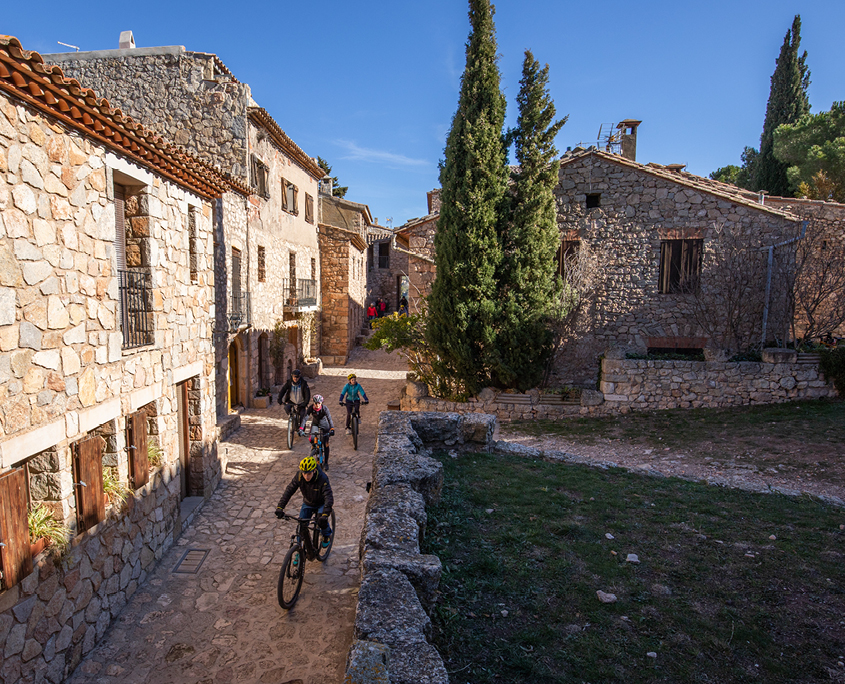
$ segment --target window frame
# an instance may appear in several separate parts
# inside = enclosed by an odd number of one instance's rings
[[[683,239],[661,240],[658,270],[658,294],[687,294],[697,292],[700,285],[703,257],[703,239]]]

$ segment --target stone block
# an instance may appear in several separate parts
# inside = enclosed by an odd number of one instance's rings
[[[776,364],[783,363],[787,363],[791,364],[797,362],[797,354],[796,350],[777,348],[767,348],[762,350],[762,359],[763,363],[771,363]]]
[[[428,388],[424,383],[411,380],[408,380],[406,384],[406,392],[407,396],[416,398],[429,396]]]
[[[458,438],[458,422],[461,414],[455,413],[432,412],[415,413],[410,416],[411,425],[414,430],[425,443],[456,443]]]
[[[443,483],[443,467],[441,463],[427,456],[398,451],[377,453],[374,464],[373,473],[373,483],[375,487],[385,487],[392,484],[407,484],[422,495],[428,506],[438,502]]]
[[[383,508],[375,511],[369,511],[365,518],[361,539],[361,551],[364,555],[369,549],[382,550],[389,550],[412,554],[419,554],[419,536],[420,528],[416,521],[403,511],[398,509]]]
[[[415,643],[411,644],[401,643],[391,647],[391,653],[389,669],[391,684],[449,684],[449,677],[441,657],[433,645],[426,643]]]
[[[372,549],[367,551],[363,557],[363,566],[365,574],[382,569],[394,569],[400,571],[412,584],[423,607],[429,612],[437,598],[437,591],[442,573],[442,564],[439,558],[433,555],[410,554],[399,551],[379,550]]]
[[[406,576],[396,569],[383,568],[365,574],[360,587],[354,629],[354,638],[378,642],[393,648],[401,644],[417,644],[426,643],[427,638],[431,633],[431,623],[418,598],[415,590]]]
[[[390,648],[383,644],[362,640],[354,640],[348,658],[346,671],[342,684],[390,684],[390,678],[388,674]]]
[[[604,394],[600,391],[588,389],[582,389],[581,391],[580,406],[600,406],[604,401]]]

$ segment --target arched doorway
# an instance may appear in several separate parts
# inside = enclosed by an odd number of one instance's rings
[[[228,357],[229,410],[231,411],[236,406],[241,403],[239,393],[238,351],[237,344],[233,341],[229,348]]]

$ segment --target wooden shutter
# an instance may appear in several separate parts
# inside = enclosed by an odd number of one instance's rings
[[[144,411],[139,411],[127,417],[127,441],[129,456],[130,477],[133,489],[137,489],[145,485],[149,480],[147,415]]]
[[[9,589],[33,571],[27,519],[27,498],[25,469],[18,468],[0,476],[0,543],[0,566],[3,572],[5,589]]]
[[[289,211],[288,200],[288,184],[286,180],[282,177],[281,183],[282,191],[281,195],[282,203],[282,209],[285,211]]]
[[[114,243],[117,266],[117,270],[126,270],[126,242],[125,219],[125,196],[124,189],[120,186],[114,186],[114,193],[115,219],[115,239]]]
[[[74,453],[74,487],[77,506],[77,517],[80,530],[84,531],[99,523],[105,516],[105,499],[103,489],[102,455],[105,441],[99,436],[93,436],[76,443]]]

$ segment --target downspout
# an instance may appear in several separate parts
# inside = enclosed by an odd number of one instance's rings
[[[799,236],[776,244],[761,248],[760,252],[767,249],[768,253],[767,274],[765,293],[761,340],[761,347],[765,346],[767,333],[767,322],[769,310],[771,283],[773,264],[773,255],[775,247],[780,247],[797,242],[805,237],[806,231],[809,221],[807,220],[801,220],[801,231]]]

